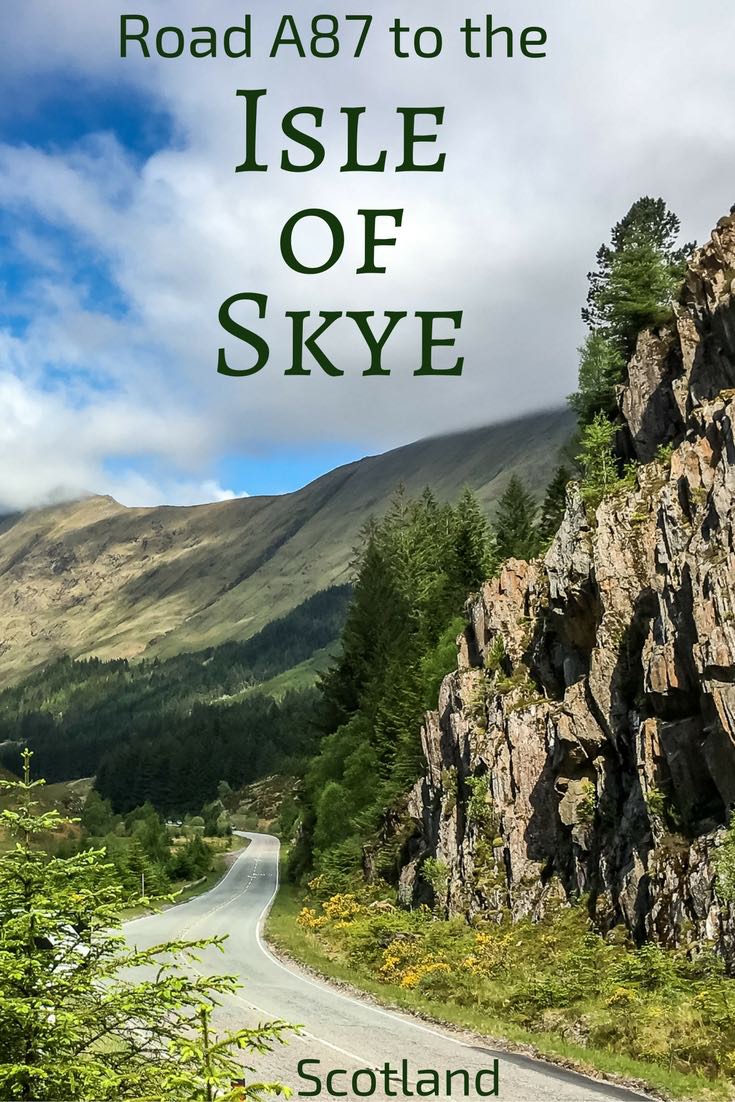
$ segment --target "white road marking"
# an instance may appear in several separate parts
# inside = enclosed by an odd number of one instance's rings
[[[271,954],[262,939],[262,929],[279,889],[279,871],[278,854],[281,846],[276,838],[278,847],[276,853],[276,878],[274,890],[260,915],[256,929],[256,939],[261,952],[276,966],[290,975],[326,994],[335,996],[351,1004],[370,1011],[392,1021],[399,1021],[419,1031],[442,1040],[447,1040],[460,1047],[473,1050],[475,1046],[454,1037],[416,1022],[410,1018],[375,1006],[369,1002],[360,1000],[294,971]]]
[[[374,1070],[380,1070],[380,1066],[370,1062],[370,1058],[360,1056],[303,1029],[299,1035],[341,1054],[361,1067],[368,1067]],[[260,858],[256,858],[250,876],[242,890],[196,920],[182,931],[182,937],[186,936],[199,925],[246,894],[253,882]],[[279,873],[278,856],[280,848],[280,842],[276,854],[276,878],[275,887],[258,918],[256,928],[256,938],[259,948],[272,963],[284,968],[266,949],[261,937],[261,928],[277,894],[279,885]],[[273,1020],[279,1019],[279,1015],[255,1004],[235,992],[227,996],[230,1000],[239,1002],[251,1009]],[[245,853],[232,864],[233,865],[218,886],[221,886],[234,869],[239,860],[245,858]],[[190,967],[199,977],[204,975],[194,964]],[[323,991],[329,989],[313,984]],[[288,969],[284,969],[290,975],[296,975]],[[416,1085],[412,1080],[409,1085]],[[355,1000],[356,1005],[362,1005]]]
[[[263,955],[269,962],[292,978],[319,991],[324,995],[331,996],[391,1021],[400,1023],[422,1033],[465,1049],[475,1051],[478,1046],[461,1040],[450,1033],[445,1033],[422,1024],[403,1014],[384,1009],[344,993],[325,983],[320,983],[292,969],[272,955],[264,942],[262,934],[266,919],[279,890],[280,880],[279,856],[281,843],[273,836],[264,835],[259,837],[272,838],[276,842],[275,881],[273,890],[256,920],[255,934],[258,947]],[[256,876],[260,858],[256,857],[248,880],[243,888],[210,911],[194,920],[182,933],[187,934],[215,914],[229,906],[248,892]],[[323,1038],[304,1030],[300,1036],[341,1054],[361,1067],[380,1070],[380,1066],[373,1063],[370,1058],[363,1057],[342,1048]],[[279,1015],[260,1007],[237,994],[231,993],[227,998],[241,1003],[249,1009],[273,1019],[279,1019]],[[221,881],[211,891],[215,891],[222,887],[242,860],[247,860],[247,849],[237,858]],[[129,926],[156,916],[156,914],[143,916],[124,924]],[[590,1085],[599,1089],[605,1085],[604,1081],[589,1078]],[[539,1067],[534,1073],[544,1077],[543,1061],[538,1061]],[[177,906],[183,907],[204,897],[199,896]],[[196,974],[203,975],[196,967],[190,966]],[[251,836],[252,843],[259,835]],[[266,874],[259,873],[260,879]],[[553,1064],[548,1073],[553,1072]],[[415,1087],[415,1079],[410,1083]],[[588,1078],[582,1074],[581,1079]]]

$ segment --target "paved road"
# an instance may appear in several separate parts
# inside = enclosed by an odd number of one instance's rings
[[[513,1102],[602,1102],[643,1097],[526,1058],[492,1050],[473,1040],[425,1024],[406,1015],[382,1009],[350,997],[276,960],[263,943],[260,929],[277,887],[279,842],[272,836],[248,833],[251,843],[235,862],[226,876],[212,891],[159,914],[131,922],[126,928],[129,941],[145,947],[168,939],[228,935],[225,954],[210,949],[204,955],[201,971],[239,974],[246,988],[238,995],[226,998],[220,1017],[223,1025],[245,1027],[277,1017],[303,1026],[305,1033],[265,1058],[257,1058],[259,1075],[291,1085],[296,1100],[299,1091],[314,1091],[316,1086],[299,1078],[297,1066],[301,1059],[320,1060],[320,1067],[311,1064],[308,1070],[325,1081],[328,1070],[345,1069],[347,1076],[334,1077],[333,1087],[349,1091],[349,1102],[355,1097],[348,1081],[357,1069],[382,1067],[387,1061],[399,1069],[403,1060],[408,1061],[410,1087],[419,1068],[439,1070],[443,1079],[448,1069],[466,1069],[474,1079],[477,1071],[492,1067],[496,1056],[500,1061],[500,1098]],[[453,1098],[463,1097],[461,1080],[455,1080]],[[369,1090],[369,1076],[358,1079],[358,1090]],[[490,1077],[480,1079],[484,1090],[492,1086]],[[387,1094],[380,1088],[372,1097],[383,1100]],[[320,1098],[328,1101],[330,1094],[323,1089]]]

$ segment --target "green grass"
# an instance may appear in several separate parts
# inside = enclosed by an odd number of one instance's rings
[[[264,694],[279,700],[289,692],[310,688],[316,685],[319,675],[325,672],[331,663],[338,644],[322,649],[303,662],[266,681],[254,685],[231,697],[227,697],[228,702],[233,702],[255,694]]]
[[[370,995],[385,1005],[413,1013],[434,1022],[471,1030],[496,1043],[504,1043],[510,1048],[529,1048],[540,1057],[597,1077],[602,1076],[646,1089],[666,1098],[683,1099],[728,1099],[732,1097],[731,1085],[722,1080],[713,1081],[697,1074],[687,1075],[660,1065],[630,1058],[611,1052],[576,1045],[556,1035],[525,1030],[512,1021],[490,1016],[472,1007],[434,1001],[417,991],[378,981],[372,976],[356,968],[355,964],[330,955],[314,934],[297,926],[296,919],[303,904],[303,893],[287,883],[282,885],[266,923],[265,934],[271,945],[326,978],[347,984]]]

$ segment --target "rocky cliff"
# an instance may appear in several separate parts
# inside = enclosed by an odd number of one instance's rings
[[[422,735],[426,773],[409,796],[409,811],[417,830],[404,848],[399,890],[405,902],[438,894],[450,912],[509,908],[514,915],[540,914],[550,901],[585,896],[603,928],[622,922],[637,938],[652,937],[670,945],[707,939],[733,959],[733,913],[717,899],[714,854],[722,843],[735,795],[735,431],[735,207],[693,260],[671,325],[641,334],[621,396],[620,454],[638,459],[637,485],[607,496],[591,517],[572,483],[561,528],[543,562],[511,562],[469,604],[470,625],[461,641],[458,668],[442,685],[438,711],[428,715]]]

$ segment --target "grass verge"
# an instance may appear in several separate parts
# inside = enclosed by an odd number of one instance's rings
[[[470,1006],[434,1001],[416,991],[379,981],[342,959],[311,932],[297,925],[296,919],[304,903],[303,892],[283,882],[266,922],[265,936],[274,949],[290,957],[322,976],[368,994],[384,1005],[412,1013],[434,1022],[472,1031],[498,1046],[532,1055],[598,1078],[602,1076],[618,1083],[652,1092],[664,1098],[702,1100],[721,1100],[733,1098],[731,1086],[725,1080],[713,1081],[703,1076],[683,1073],[660,1065],[625,1057],[616,1053],[577,1045],[552,1034],[532,1032],[520,1028],[516,1023],[487,1015]]]

